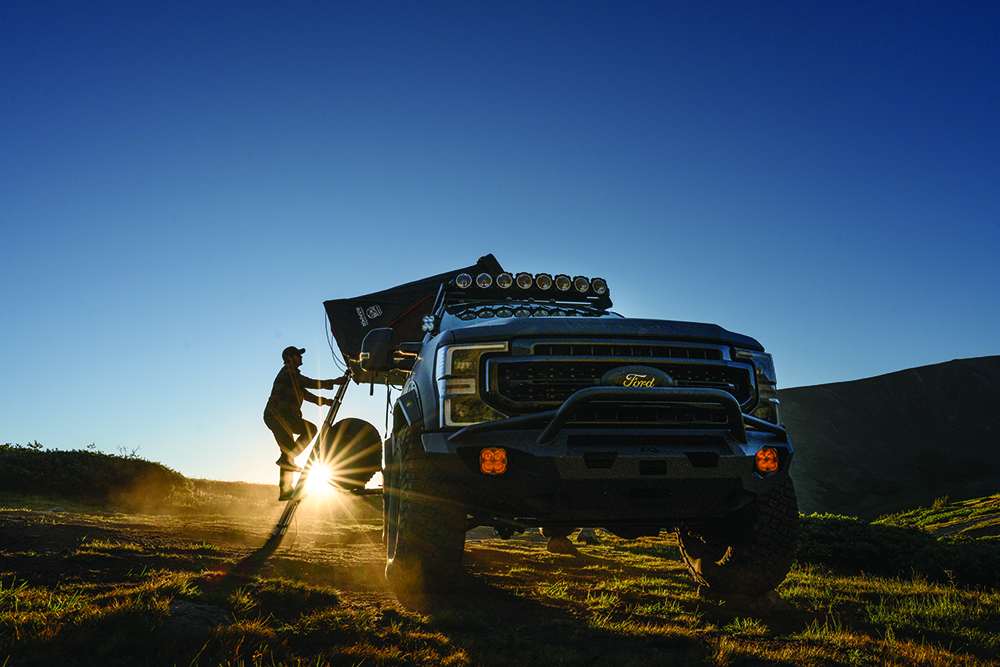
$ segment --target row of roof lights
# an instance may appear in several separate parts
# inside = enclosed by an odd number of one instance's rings
[[[533,287],[545,291],[554,288],[558,291],[567,292],[573,289],[582,294],[592,292],[600,296],[607,292],[607,285],[604,279],[600,278],[589,279],[583,276],[578,276],[574,278],[564,274],[557,275],[553,278],[550,274],[542,273],[533,276],[527,272],[519,273],[515,276],[510,273],[504,272],[495,277],[487,273],[479,273],[474,279],[469,273],[462,273],[455,277],[455,285],[461,289],[467,289],[474,284],[480,288],[485,289],[495,285],[503,289],[509,289],[514,285],[523,290],[527,290]]]

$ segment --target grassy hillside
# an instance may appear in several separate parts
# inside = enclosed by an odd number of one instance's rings
[[[796,450],[793,473],[802,511],[853,515],[874,519],[879,515],[933,503],[933,499],[945,496],[958,499],[981,497],[1000,491],[1000,367],[1000,356],[954,361],[857,381],[781,390],[782,416]]]
[[[89,450],[45,450],[36,442],[27,446],[6,444],[0,446],[0,487],[4,492],[97,503],[114,504],[133,509],[149,508],[161,503],[176,503],[190,500],[192,489],[191,482],[181,474],[158,463],[150,462],[134,456],[111,455]]]
[[[225,505],[252,511],[263,506],[274,505],[278,496],[278,485],[257,484],[199,479],[192,479],[194,503],[206,505]]]
[[[6,495],[32,496],[62,503],[71,502],[154,513],[160,511],[176,512],[201,507],[225,508],[229,513],[252,513],[276,504],[278,494],[277,485],[257,484],[186,478],[181,474],[155,462],[150,462],[133,455],[111,455],[89,450],[46,450],[36,442],[31,445],[0,445],[0,489]]]
[[[1000,537],[1000,493],[989,497],[956,502],[952,503],[945,497],[937,499],[930,508],[919,508],[885,516],[874,522],[878,524],[920,528],[937,537],[958,537],[967,538]]]

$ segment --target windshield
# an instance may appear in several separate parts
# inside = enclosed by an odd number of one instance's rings
[[[495,303],[465,303],[455,304],[446,308],[440,326],[441,330],[464,327],[494,319],[521,318],[582,317],[596,318],[605,317],[622,317],[615,313],[578,303],[536,302],[526,301]]]

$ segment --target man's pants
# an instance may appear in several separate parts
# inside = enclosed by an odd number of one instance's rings
[[[304,451],[317,433],[317,427],[312,423],[301,418],[287,418],[269,413],[264,415],[264,422],[272,432],[278,445],[282,451],[294,458]],[[295,434],[299,434],[298,438],[294,438]]]

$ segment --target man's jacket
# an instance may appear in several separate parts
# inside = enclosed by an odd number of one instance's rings
[[[271,393],[264,412],[265,417],[270,413],[285,419],[298,419],[302,417],[301,406],[304,399],[320,406],[320,398],[306,389],[321,389],[328,388],[324,381],[311,379],[301,374],[298,369],[285,364],[278,373],[274,381]]]

